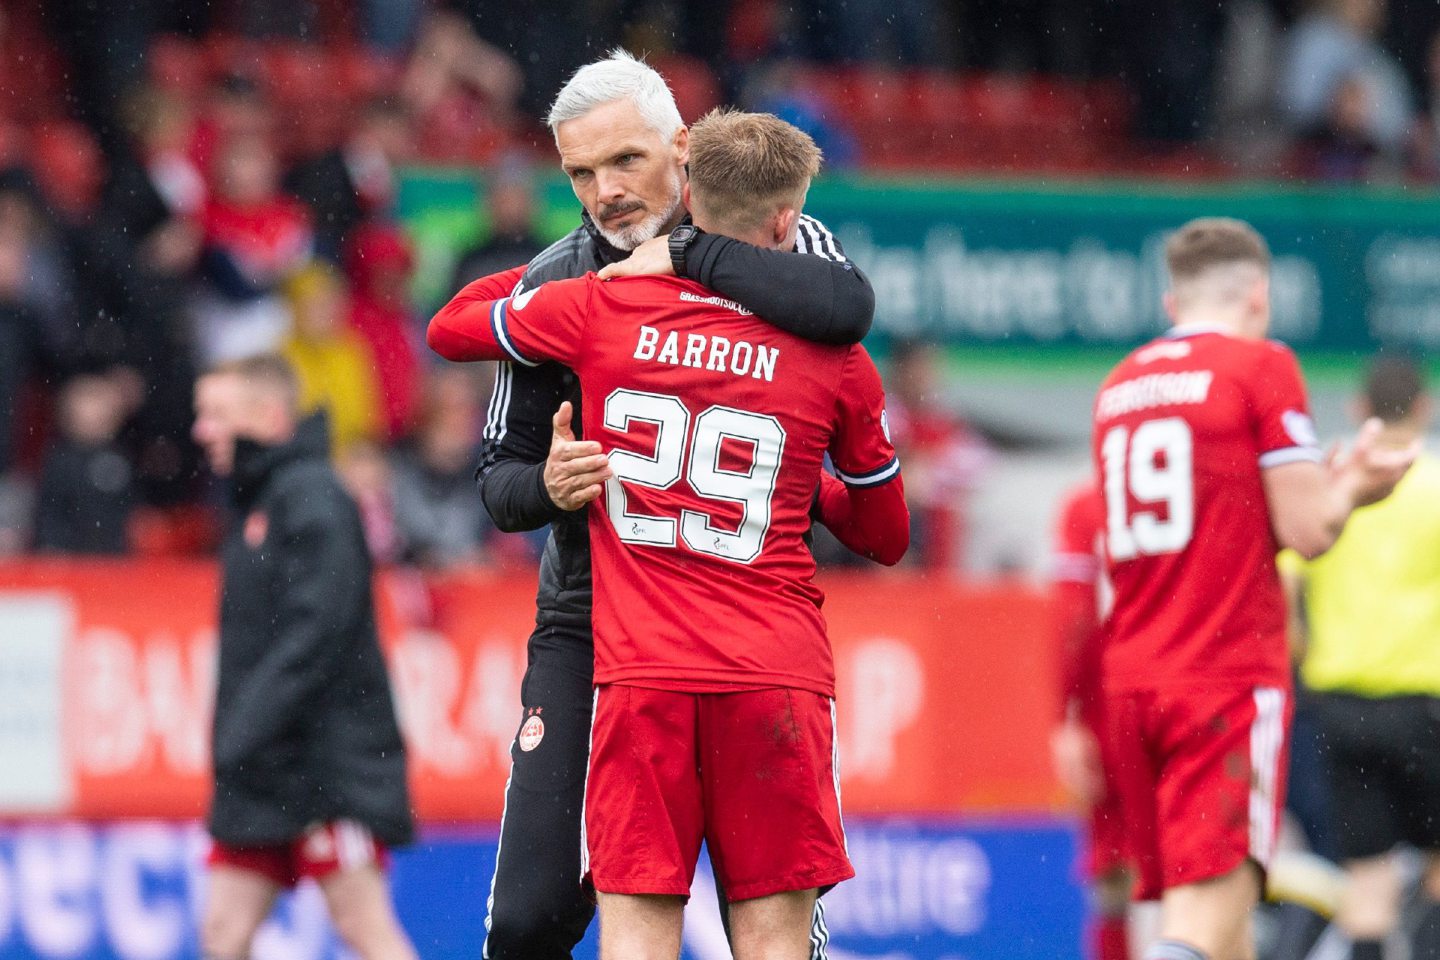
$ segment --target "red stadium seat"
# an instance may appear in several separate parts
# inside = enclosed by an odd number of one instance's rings
[[[688,124],[698,119],[721,102],[719,85],[707,65],[695,58],[673,55],[656,58],[652,64],[666,80],[674,96],[683,121]]]

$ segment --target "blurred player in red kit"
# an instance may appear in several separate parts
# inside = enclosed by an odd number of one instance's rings
[[[1107,570],[1116,595],[1102,657],[1103,721],[1138,879],[1136,898],[1162,901],[1159,941],[1149,947],[1145,960],[1244,960],[1256,956],[1249,921],[1274,849],[1283,799],[1291,699],[1285,609],[1274,558],[1282,545],[1314,557],[1332,546],[1353,509],[1386,497],[1413,460],[1417,450],[1380,447],[1377,424],[1366,424],[1348,454],[1325,459],[1317,445],[1298,362],[1286,347],[1264,339],[1270,322],[1269,252],[1262,238],[1244,222],[1218,218],[1193,221],[1176,232],[1165,245],[1171,285],[1164,304],[1175,326],[1169,335],[1133,351],[1104,381],[1094,405],[1093,451],[1105,502]]]
[[[663,276],[602,282],[594,276],[552,282],[509,299],[504,275],[471,283],[433,319],[430,346],[451,360],[561,361],[581,377],[584,434],[608,449],[610,477],[587,491],[597,502],[589,517],[595,572],[596,705],[586,796],[585,872],[598,894],[604,960],[673,960],[680,948],[682,910],[703,838],[729,900],[732,947],[738,960],[809,957],[808,925],[818,893],[854,875],[845,851],[834,760],[833,662],[804,535],[827,452],[844,484],[829,482],[820,497],[827,524],[850,549],[886,563],[898,562],[908,543],[908,518],[896,458],[885,427],[883,388],[873,363],[861,346],[821,346],[786,334],[692,281]],[[769,115],[716,112],[691,128],[688,202],[696,227],[776,249],[789,249],[820,153],[808,136]]]
[[[1051,559],[1050,587],[1055,645],[1062,663],[1062,713],[1050,742],[1057,778],[1086,811],[1088,817],[1084,871],[1091,888],[1094,919],[1088,936],[1091,955],[1099,960],[1128,960],[1126,914],[1132,877],[1125,858],[1123,827],[1117,792],[1100,747],[1100,659],[1104,634],[1104,612],[1109,604],[1109,588],[1103,573],[1104,504],[1095,481],[1088,479],[1069,490],[1062,500]]]

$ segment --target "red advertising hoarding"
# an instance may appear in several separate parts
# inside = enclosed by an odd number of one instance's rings
[[[207,798],[208,731],[215,656],[216,568],[206,563],[45,562],[0,566],[0,764],[25,774],[0,790],[0,813],[91,818],[190,818],[203,814]],[[1046,607],[1037,592],[1018,586],[967,588],[944,579],[891,573],[825,576],[826,614],[836,652],[843,800],[849,813],[1016,812],[1053,810],[1059,798],[1048,771],[1047,736],[1055,711],[1053,654],[1046,641]],[[417,812],[427,821],[491,822],[500,816],[510,745],[519,720],[518,691],[533,614],[534,579],[473,572],[435,577],[392,570],[376,580],[382,632],[409,749]]]

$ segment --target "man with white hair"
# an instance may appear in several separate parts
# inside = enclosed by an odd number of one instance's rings
[[[593,700],[590,552],[584,508],[612,474],[599,444],[573,437],[570,414],[557,412],[568,399],[579,421],[579,384],[573,372],[555,362],[534,366],[502,364],[489,410],[479,474],[482,499],[499,528],[512,532],[553,525],[541,564],[536,620],[522,692],[523,715],[514,746],[495,876],[491,884],[485,960],[563,960],[582,937],[595,912],[580,886],[581,822]],[[874,307],[874,292],[828,231],[811,217],[800,217],[793,253],[759,247],[682,225],[688,134],[663,77],[622,50],[580,69],[557,96],[549,118],[564,169],[583,208],[581,225],[531,262],[515,293],[623,263],[620,272],[672,272],[698,282],[808,341],[836,344],[857,343],[868,330]],[[825,935],[822,914],[815,920],[815,956],[824,956]]]

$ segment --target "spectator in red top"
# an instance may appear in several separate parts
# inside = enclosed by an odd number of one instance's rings
[[[937,351],[933,344],[905,341],[894,346],[890,366],[888,419],[893,442],[906,467],[907,498],[911,508],[911,556],[924,568],[937,571],[952,570],[964,562],[965,504],[990,456],[984,441],[958,417],[939,403]]]
[[[290,329],[290,315],[277,289],[286,278],[311,260],[313,237],[309,216],[302,204],[279,193],[279,169],[275,151],[264,135],[235,133],[220,145],[212,167],[213,191],[200,214],[205,247],[200,265],[203,285],[195,304],[197,346],[202,367],[276,350]]]
[[[412,424],[419,388],[419,332],[413,317],[407,289],[413,265],[413,259],[409,243],[397,227],[371,223],[357,229],[347,251],[346,268],[353,281],[351,325],[367,340],[375,357],[381,394],[384,433],[391,441],[403,436]]]

